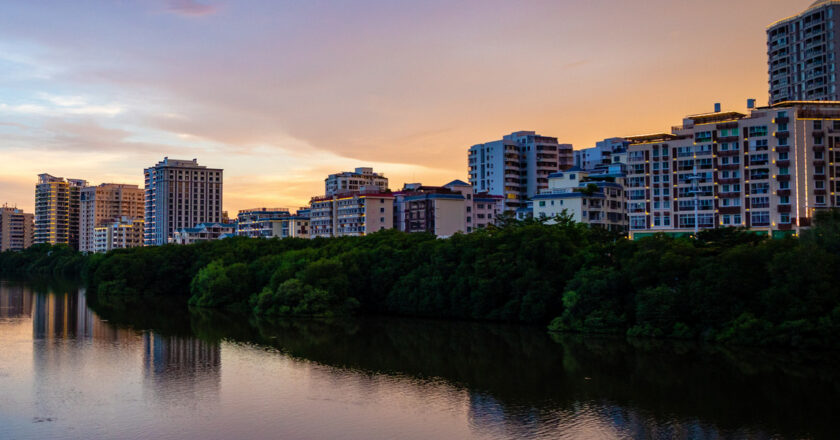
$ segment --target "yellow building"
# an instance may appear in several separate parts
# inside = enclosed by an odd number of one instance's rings
[[[34,243],[67,244],[76,249],[79,249],[79,229],[80,199],[81,189],[87,186],[87,181],[76,179],[66,179],[48,174],[40,174],[36,187],[35,206],[35,224]]]

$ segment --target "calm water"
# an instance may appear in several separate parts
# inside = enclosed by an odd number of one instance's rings
[[[53,285],[0,281],[0,439],[179,438],[224,439],[395,439],[624,438],[749,439],[839,438],[840,370],[827,355],[804,357],[786,353],[701,347],[688,344],[629,343],[624,340],[567,338],[553,339],[539,328],[399,319],[365,319],[335,322],[293,321],[268,325],[214,313],[190,313],[178,310],[107,310],[87,304],[84,291],[73,285]]]

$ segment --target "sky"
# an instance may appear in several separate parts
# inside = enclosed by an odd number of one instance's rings
[[[197,159],[201,165],[224,169],[224,208],[231,213],[254,207],[300,207],[323,191],[326,175],[367,165],[385,174],[394,190],[411,181],[436,186],[467,177],[467,148],[515,131],[532,130],[584,149],[605,138],[666,131],[686,115],[711,111],[716,101],[726,110],[744,111],[748,97],[767,103],[766,25],[807,8],[812,0],[508,0],[200,0],[3,0],[0,4],[0,202],[33,211],[36,176],[41,173],[90,181],[142,184],[143,170],[164,158]]]

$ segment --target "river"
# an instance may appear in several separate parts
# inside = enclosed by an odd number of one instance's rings
[[[89,304],[83,288],[68,282],[0,281],[0,439],[514,439],[601,439],[624,438],[683,439],[759,439],[838,438],[838,403],[840,399],[840,373],[834,356],[665,342],[550,335],[538,327],[371,317],[332,321],[295,320],[266,323],[220,312],[192,312],[169,307],[115,309]]]

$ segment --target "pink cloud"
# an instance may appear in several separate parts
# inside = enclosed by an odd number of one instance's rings
[[[201,3],[195,0],[168,0],[168,10],[176,14],[192,16],[200,16],[212,14],[218,10],[217,6],[210,5]]]

